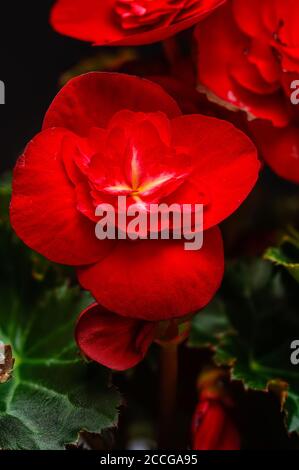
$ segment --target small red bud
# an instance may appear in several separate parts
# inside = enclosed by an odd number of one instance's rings
[[[204,399],[199,402],[195,412],[192,425],[193,441],[192,446],[193,450],[240,450],[240,438],[239,433],[229,413],[229,411],[221,401],[215,400],[208,400]]]
[[[193,450],[239,450],[241,445],[239,432],[231,414],[233,406],[233,401],[228,391],[226,384],[226,372],[221,369],[214,369],[203,373],[199,379],[198,383],[199,391],[199,401],[194,414],[192,424],[192,446]]]

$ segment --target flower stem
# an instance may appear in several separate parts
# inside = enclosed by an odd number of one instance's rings
[[[160,359],[160,412],[159,435],[159,448],[169,448],[173,447],[174,427],[176,411],[177,390],[178,374],[178,344],[170,344],[161,346]]]

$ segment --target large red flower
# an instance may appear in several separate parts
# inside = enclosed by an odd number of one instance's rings
[[[91,42],[97,45],[133,45],[153,43],[167,38],[198,23],[203,17],[226,0],[58,0],[54,6],[51,16],[51,23],[58,32],[76,38]]]
[[[251,130],[261,148],[265,159],[279,175],[292,181],[299,183],[299,115],[298,108],[290,103],[291,82],[299,77],[299,37],[297,21],[299,10],[299,3],[295,0],[231,0],[197,27],[196,34],[198,45],[198,75],[200,83],[224,102],[235,108],[245,110],[249,117]]]
[[[182,317],[203,307],[211,300],[221,281],[223,273],[223,253],[221,237],[217,224],[233,213],[246,197],[256,182],[259,166],[254,146],[248,138],[230,124],[216,119],[197,115],[182,116],[177,104],[157,85],[146,80],[121,74],[90,73],[71,80],[56,97],[46,115],[42,132],[31,141],[17,163],[14,174],[11,219],[14,229],[26,244],[51,260],[59,263],[77,266],[79,279],[83,287],[91,291],[98,302],[107,309],[119,315],[153,321]],[[102,203],[115,204],[119,195],[126,195],[128,204],[139,202],[143,206],[151,202],[200,203],[204,204],[204,247],[197,251],[185,251],[183,240],[97,240],[95,233],[96,219],[95,208]]]

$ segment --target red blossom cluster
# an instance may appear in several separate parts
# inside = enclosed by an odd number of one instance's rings
[[[299,3],[295,0],[230,0],[196,28],[195,34],[198,48],[197,62],[199,82],[206,87],[207,93],[212,93],[225,104],[244,111],[248,114],[249,124],[249,131],[260,149],[265,160],[277,174],[295,183],[299,183],[299,115],[298,106],[292,102],[291,97],[299,77],[299,36],[297,20],[299,12]]]
[[[149,81],[123,74],[90,73],[70,81],[55,98],[46,115],[42,131],[29,144],[18,162],[14,172],[11,222],[16,232],[26,244],[52,261],[77,267],[78,278],[81,285],[92,293],[99,305],[91,308],[82,314],[77,327],[78,344],[87,356],[116,369],[129,368],[140,360],[153,338],[157,322],[183,318],[205,307],[219,288],[223,274],[223,251],[221,235],[217,225],[235,211],[247,196],[255,184],[260,166],[254,146],[246,136],[227,122],[200,115],[183,115],[174,100],[159,86]],[[204,207],[204,246],[199,251],[185,251],[183,240],[97,240],[95,233],[95,210],[99,203],[108,202],[114,204],[125,189],[128,194],[128,204],[133,203],[136,196],[143,202],[202,203]]]
[[[93,295],[94,302],[80,314],[75,329],[76,343],[84,356],[114,370],[126,370],[141,362],[153,341],[165,348],[184,341],[189,334],[190,320],[213,300],[221,284],[224,272],[224,248],[219,225],[234,213],[248,197],[257,182],[262,159],[278,176],[299,184],[299,122],[298,101],[299,67],[299,32],[296,19],[299,14],[299,0],[135,0],[56,0],[49,20],[56,32],[100,46],[138,46],[161,42],[162,46],[154,58],[142,55],[143,48],[135,61],[81,75],[67,82],[50,105],[41,130],[28,144],[15,166],[10,214],[12,226],[19,237],[31,248],[53,262],[75,267],[79,284]],[[156,237],[148,237],[148,229],[139,237],[98,239],[96,227],[99,221],[98,206],[111,206],[119,216],[119,197],[126,197],[125,208],[130,212],[137,204],[151,219],[153,203],[179,207],[200,205],[203,209],[203,247],[187,251],[184,240],[177,238],[161,239],[162,222]],[[233,399],[222,379],[227,380],[227,372],[218,369],[201,376],[197,403],[192,424],[192,448],[198,450],[236,450],[241,448],[240,432],[234,417]],[[122,230],[118,216],[115,229]]]
[[[76,267],[80,284],[92,293],[97,302],[81,314],[76,329],[76,338],[81,351],[88,357],[114,369],[125,369],[133,366],[143,358],[151,342],[163,339],[167,330],[172,328],[176,337],[179,325],[208,304],[220,286],[224,268],[223,247],[219,224],[237,210],[252,190],[257,180],[260,166],[255,146],[245,133],[249,134],[262,150],[262,155],[278,174],[299,183],[299,152],[297,144],[297,110],[290,100],[290,84],[299,74],[299,38],[292,10],[299,8],[295,0],[149,0],[58,0],[52,9],[51,24],[61,33],[99,45],[139,45],[162,41],[197,24],[188,57],[182,61],[176,50],[172,51],[170,73],[153,75],[151,81],[121,73],[90,73],[73,79],[60,91],[47,112],[42,130],[28,145],[18,162],[14,174],[11,219],[15,231],[26,244],[52,261]],[[202,204],[204,208],[204,245],[200,251],[185,251],[182,240],[98,240],[95,235],[95,208],[102,203],[116,204],[116,197],[126,194],[129,205],[137,200],[144,205],[151,203]],[[238,129],[208,102],[197,92],[197,86],[218,105],[245,111],[250,121],[237,123]],[[222,416],[221,405],[210,402],[205,407]],[[194,78],[193,68],[197,68],[197,84]]]

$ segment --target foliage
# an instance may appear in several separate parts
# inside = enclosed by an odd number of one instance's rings
[[[107,385],[109,377],[106,369],[97,365],[87,363],[79,355],[73,337],[74,322],[79,312],[92,301],[89,296],[80,292],[79,288],[72,286],[68,271],[47,262],[26,248],[12,233],[9,227],[7,211],[10,190],[9,180],[1,184],[1,198],[3,205],[1,209],[0,235],[1,239],[0,248],[1,265],[0,272],[0,340],[12,348],[15,364],[11,379],[0,385],[0,449],[63,449],[66,444],[75,442],[81,429],[96,433],[117,424],[117,408],[120,402],[119,394]]]
[[[225,279],[219,295],[209,307],[194,318],[189,344],[193,347],[204,347],[208,345],[214,349],[214,359],[217,364],[231,367],[232,379],[241,380],[247,388],[265,391],[269,390],[274,384],[280,388],[282,400],[284,396],[285,383],[287,383],[287,394],[286,405],[288,427],[289,431],[299,431],[299,371],[291,362],[290,357],[292,352],[291,345],[299,328],[298,303],[298,285],[289,274],[265,261],[259,259],[249,260],[233,261],[228,267]]]

